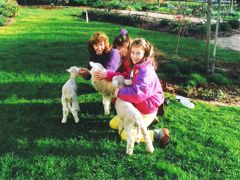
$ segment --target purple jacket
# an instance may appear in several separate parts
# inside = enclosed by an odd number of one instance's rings
[[[119,51],[116,49],[112,48],[109,52],[101,54],[102,55],[98,55],[95,53],[90,53],[89,61],[88,64],[87,69],[91,70],[91,67],[89,63],[91,61],[102,64],[106,69],[114,72],[117,71],[121,64],[121,57]],[[85,77],[85,79],[91,79],[91,75],[89,74]]]
[[[156,112],[161,104],[164,102],[164,95],[160,82],[156,73],[150,61],[146,61],[140,64],[136,64],[133,68],[133,75],[132,84],[130,87],[126,87],[122,88],[118,91],[118,98],[119,98],[128,102],[130,102],[143,114],[148,114]]]
[[[89,62],[91,61],[96,62],[101,64],[108,70],[114,71],[115,72],[120,67],[121,63],[121,57],[119,51],[116,49],[112,48],[108,53],[104,53],[100,55],[95,54],[91,54],[89,58]],[[91,69],[91,67],[89,63],[88,64],[88,69]]]

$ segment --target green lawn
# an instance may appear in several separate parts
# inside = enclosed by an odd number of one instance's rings
[[[39,9],[21,8],[19,14],[12,25],[0,28],[0,145],[0,179],[78,179],[82,178],[95,179],[129,178],[156,179],[240,179],[240,107],[222,107],[196,102],[196,107],[192,110],[185,108],[175,101],[173,96],[166,94],[172,98],[164,116],[160,118],[160,122],[150,128],[167,127],[171,130],[172,140],[170,146],[166,149],[161,149],[156,142],[154,154],[147,154],[144,144],[136,145],[134,155],[129,157],[125,154],[126,142],[121,141],[116,131],[110,129],[108,125],[109,120],[115,115],[113,111],[110,116],[104,116],[101,101],[101,96],[95,92],[89,82],[79,78],[79,88],[78,92],[81,111],[79,124],[75,124],[71,115],[67,124],[61,125],[62,111],[60,101],[61,87],[68,78],[68,73],[64,70],[72,65],[85,66],[88,55],[86,43],[92,33],[98,30],[105,31],[113,39],[121,27],[106,23],[94,22],[86,23],[77,17],[82,10],[78,8],[68,8],[49,10]],[[168,55],[172,55],[175,48],[176,37],[172,35],[127,27],[134,38],[139,33],[151,41]],[[190,39],[184,39],[181,49],[181,56],[201,57],[204,50],[203,44],[198,41]],[[222,60],[230,61],[238,58],[240,53],[224,50],[218,50]]]

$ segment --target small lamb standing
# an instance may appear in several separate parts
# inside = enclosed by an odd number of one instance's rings
[[[147,146],[147,151],[151,153],[155,152],[154,151],[154,148],[151,140],[150,135],[147,130],[147,127],[142,123],[143,119],[142,120],[142,115],[131,103],[124,101],[119,98],[117,98],[115,106],[117,113],[118,118],[119,116],[119,133],[120,135],[124,128],[126,135],[127,145],[126,154],[131,155],[133,154],[135,139],[135,137],[139,143],[140,137],[140,133],[142,132],[144,138]],[[113,85],[117,85],[119,87],[123,87],[125,83],[125,85],[130,85],[132,81],[128,80],[124,80],[124,77],[120,75],[121,76],[115,76],[112,81]],[[134,133],[135,126],[137,129],[137,134]]]
[[[79,104],[77,98],[77,84],[76,80],[78,76],[79,68],[75,66],[73,66],[66,70],[70,73],[70,79],[63,85],[62,90],[62,98],[61,96],[63,114],[62,123],[66,123],[69,112],[69,110],[72,114],[76,123],[80,122],[79,121],[78,114],[79,109],[80,111]]]
[[[102,100],[104,108],[104,113],[105,115],[109,115],[110,114],[111,106],[111,100],[114,93],[117,87],[113,86],[112,83],[104,79],[103,80],[99,80],[94,76],[94,72],[101,70],[106,71],[106,69],[99,63],[95,63],[91,61],[90,64],[91,68],[90,73],[92,76],[91,80],[92,84],[96,90],[102,94]]]

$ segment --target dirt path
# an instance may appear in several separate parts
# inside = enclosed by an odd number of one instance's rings
[[[228,37],[222,37],[218,38],[217,45],[217,46],[225,49],[229,49],[233,50],[238,51],[240,52],[240,34],[235,34],[235,35]],[[176,15],[163,14],[152,12],[135,11],[123,10],[111,10],[123,14],[127,14],[144,16],[148,16],[154,18],[167,19],[171,20],[175,20],[176,19]],[[205,23],[206,20],[202,18],[190,17],[189,16],[188,20],[194,23]],[[212,20],[212,23],[217,22],[214,20]],[[212,43],[214,42],[212,41],[211,41]]]
[[[150,17],[163,19],[176,20],[176,16],[177,16],[179,15],[164,14],[153,12],[137,11],[135,11],[131,10],[132,11],[126,10],[113,10],[111,11],[115,11],[122,14],[128,14],[135,15],[148,16]],[[203,23],[207,20],[201,18],[189,17],[187,17],[188,20],[195,23]],[[215,22],[215,20],[212,20],[212,22]]]
[[[228,37],[219,37],[217,41],[217,46],[225,49],[229,49],[233,50],[238,51],[240,52],[240,34],[235,34],[235,35]],[[213,40],[210,42],[213,43]]]

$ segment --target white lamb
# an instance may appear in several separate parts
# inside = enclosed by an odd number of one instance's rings
[[[99,63],[95,63],[91,61],[90,64],[91,68],[90,73],[92,76],[91,81],[95,89],[102,94],[102,100],[104,108],[104,113],[105,115],[109,115],[110,114],[111,106],[111,99],[116,89],[116,87],[112,85],[112,83],[111,82],[104,79],[103,80],[99,80],[94,76],[94,72],[101,70],[106,71],[106,69]]]
[[[63,85],[62,90],[62,98],[61,96],[63,114],[62,123],[66,123],[69,112],[69,110],[72,114],[76,123],[80,122],[79,121],[78,114],[79,109],[80,111],[79,104],[77,98],[77,84],[76,80],[78,76],[79,68],[75,66],[73,66],[66,70],[70,73],[70,79]]]
[[[150,136],[150,135],[147,130],[147,127],[142,123],[143,119],[142,120],[142,115],[131,103],[124,101],[119,98],[117,98],[115,106],[117,113],[118,119],[120,120],[119,123],[119,133],[120,135],[124,128],[126,135],[127,145],[126,154],[131,155],[133,154],[135,139],[135,137],[139,143],[141,131],[142,133],[144,138],[147,146],[147,151],[151,153],[153,153],[154,149]],[[115,76],[112,81],[113,85],[117,85],[118,87],[122,87],[124,84],[129,86],[131,81],[127,80],[126,79],[125,81],[123,76]],[[137,135],[135,129],[135,128],[137,128]]]

